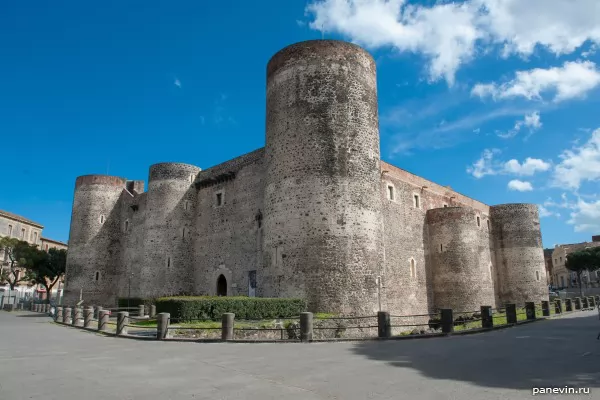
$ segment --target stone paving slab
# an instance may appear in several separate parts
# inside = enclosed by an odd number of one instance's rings
[[[600,398],[600,341],[595,340],[600,328],[597,311],[575,313],[565,317],[482,334],[422,340],[380,342],[289,344],[190,343],[143,341],[120,339],[53,324],[50,318],[41,314],[0,312],[0,400],[24,400],[177,399],[351,399],[531,399],[533,386],[563,387],[567,385],[591,388],[591,398]],[[543,399],[560,399],[565,395],[543,395]]]

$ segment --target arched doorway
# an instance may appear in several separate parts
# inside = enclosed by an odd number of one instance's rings
[[[227,296],[227,281],[223,274],[220,274],[217,280],[217,296]]]

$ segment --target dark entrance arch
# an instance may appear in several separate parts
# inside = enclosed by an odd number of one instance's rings
[[[227,296],[227,281],[223,274],[220,274],[217,280],[217,296]]]

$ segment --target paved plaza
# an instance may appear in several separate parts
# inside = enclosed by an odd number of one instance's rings
[[[486,333],[442,338],[377,342],[293,344],[188,343],[141,341],[110,337],[53,324],[49,317],[38,314],[0,312],[0,400],[110,400],[261,399],[349,399],[531,399],[533,387],[591,387],[591,395],[568,396],[600,399],[600,341],[596,340],[600,327],[596,311],[577,313],[564,317]],[[546,399],[560,399],[566,395],[537,395]]]

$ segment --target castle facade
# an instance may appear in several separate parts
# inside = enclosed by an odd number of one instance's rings
[[[162,163],[150,166],[147,192],[143,182],[102,175],[86,175],[76,179],[67,264],[65,304],[75,303],[81,294],[86,304],[114,305],[118,297],[152,297],[181,294],[307,298],[310,310],[356,315],[371,315],[381,309],[396,315],[421,314],[437,308],[451,308],[457,311],[478,310],[481,305],[499,306],[507,302],[541,301],[548,297],[538,212],[534,204],[487,205],[429,181],[380,160],[376,68],[372,55],[354,44],[329,39],[296,43],[275,54],[267,65],[266,147],[205,170],[188,164]]]

